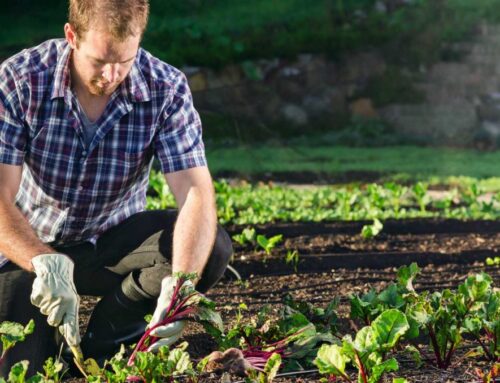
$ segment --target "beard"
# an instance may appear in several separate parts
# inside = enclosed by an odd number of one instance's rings
[[[112,85],[108,83],[107,84],[103,84],[101,79],[92,79],[89,84],[88,87],[90,93],[96,96],[108,96],[112,94],[116,89],[119,85],[119,83],[112,84]]]

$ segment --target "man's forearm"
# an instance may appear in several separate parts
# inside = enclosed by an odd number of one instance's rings
[[[0,252],[10,260],[18,265],[22,268],[28,271],[34,271],[30,260],[35,256],[44,253],[52,253],[56,251],[43,243],[37,236],[28,221],[15,205],[6,198],[0,196]]]
[[[192,188],[189,192],[185,201],[179,212],[174,232],[173,241],[173,272],[197,272],[200,277],[211,252],[215,239],[217,223],[215,203],[213,190],[202,190],[199,188]]]

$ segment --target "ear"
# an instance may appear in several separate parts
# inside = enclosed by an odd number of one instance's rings
[[[76,33],[71,25],[72,24],[66,23],[64,26],[65,37],[67,41],[72,49],[76,49],[77,47],[77,37]]]

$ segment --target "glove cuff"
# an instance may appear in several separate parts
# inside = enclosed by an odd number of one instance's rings
[[[73,278],[74,264],[72,260],[67,256],[63,254],[57,253],[51,254],[42,254],[38,255],[31,259],[35,274],[38,276],[49,274],[57,274],[68,279]]]

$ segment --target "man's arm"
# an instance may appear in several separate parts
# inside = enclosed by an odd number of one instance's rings
[[[20,184],[22,172],[22,166],[1,164],[0,166],[0,252],[13,262],[28,271],[33,271],[33,267],[30,260],[37,255],[45,253],[56,253],[53,249],[41,242],[27,220],[15,205],[14,201]]]
[[[206,165],[172,173],[164,174],[178,205],[179,211],[173,235],[173,258],[172,262],[173,272],[197,272],[200,277],[210,254],[215,240],[217,221],[214,189],[209,171]]]

